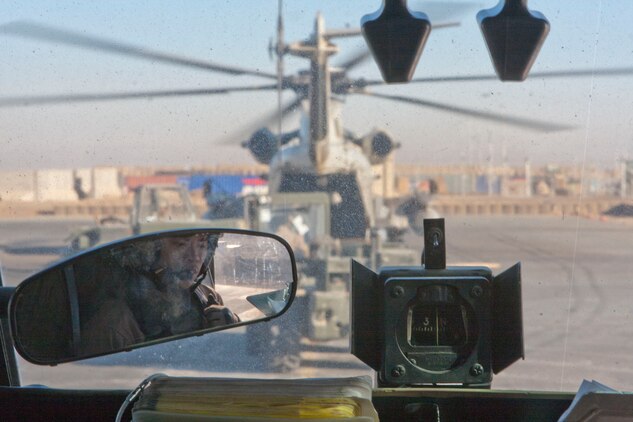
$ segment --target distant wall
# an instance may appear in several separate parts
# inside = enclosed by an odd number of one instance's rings
[[[104,167],[91,169],[51,169],[32,171],[6,171],[0,172],[0,200],[5,201],[32,202],[67,201],[77,200],[78,196],[75,187],[75,178],[81,179],[81,189],[86,193],[88,198],[97,199],[116,198],[122,196],[124,192],[119,171],[117,168]]]
[[[69,201],[77,198],[77,194],[73,188],[74,179],[72,170],[43,170],[35,172],[35,200],[39,202],[50,201]]]
[[[95,199],[101,199],[118,197],[122,196],[124,192],[123,187],[122,178],[118,169],[110,167],[102,167],[94,169],[93,189],[90,196]]]
[[[35,172],[29,171],[4,171],[0,173],[0,200],[5,201],[35,201]]]

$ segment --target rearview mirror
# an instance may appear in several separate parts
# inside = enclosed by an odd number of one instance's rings
[[[11,328],[17,351],[31,363],[52,365],[112,353],[270,319],[285,312],[294,298],[297,277],[294,256],[288,244],[278,236],[265,233],[235,230],[196,229],[171,231],[135,237],[96,248],[57,264],[31,277],[18,286],[10,302]]]

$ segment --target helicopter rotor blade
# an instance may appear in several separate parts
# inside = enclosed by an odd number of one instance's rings
[[[587,76],[628,76],[633,75],[633,67],[617,67],[619,68],[601,69],[564,70],[553,71],[532,72],[529,76],[530,79],[547,78],[582,77]],[[414,78],[409,82],[411,83],[457,82],[488,81],[494,81],[498,80],[497,75],[491,74],[486,75],[471,75],[444,77],[432,77]],[[354,86],[360,88],[368,86],[384,85],[384,81],[380,80],[359,80],[354,83]]]
[[[344,28],[340,29],[330,29],[324,32],[323,37],[328,40],[335,38],[342,38],[353,37],[362,35],[362,32],[360,28]],[[460,22],[441,22],[439,23],[433,24],[432,28],[435,29],[460,26]]]
[[[277,85],[270,85],[236,87],[183,89],[175,90],[148,91],[113,93],[93,93],[62,95],[36,96],[28,97],[12,97],[0,98],[0,108],[7,107],[41,105],[56,105],[72,103],[137,99],[144,99],[174,97],[201,96],[220,94],[226,94],[234,92],[244,92],[273,90],[277,89]]]
[[[345,71],[348,71],[371,58],[371,53],[368,48],[365,46],[359,49],[356,53],[352,55],[346,60],[338,65],[337,67]],[[344,29],[340,30],[328,31],[326,34],[326,39],[329,35],[330,38],[347,36],[360,35],[361,33],[360,29]],[[460,26],[459,22],[443,22],[445,23],[434,24],[433,29],[453,27]]]
[[[277,92],[278,124],[277,126],[279,139],[281,138],[283,127],[282,128],[283,118],[283,108],[282,103],[284,74],[284,65],[283,61],[284,47],[284,33],[283,18],[282,14],[283,10],[283,5],[282,0],[278,0],[278,9],[277,32],[277,44],[276,48],[277,62]]]
[[[252,135],[257,130],[271,125],[278,121],[280,115],[278,110],[276,110],[250,123],[245,125],[240,129],[232,133],[219,142],[220,144],[229,145],[233,145],[244,140]],[[301,102],[306,98],[303,96],[299,95],[291,102],[283,106],[281,110],[281,120],[299,110]]]
[[[42,41],[64,44],[87,49],[105,51],[111,53],[170,64],[235,75],[249,75],[273,79],[277,79],[277,75],[260,71],[215,63],[156,51],[137,46],[97,37],[25,21],[15,21],[0,26],[0,34],[10,35]]]
[[[359,91],[358,94],[400,102],[416,105],[468,116],[491,121],[543,132],[551,132],[571,129],[574,127],[559,124],[512,116],[503,116],[496,113],[470,109],[437,102],[397,95],[388,95],[363,91]]]
[[[369,59],[371,56],[371,52],[365,47],[363,47],[345,61],[335,67],[340,68],[345,71],[348,71]]]

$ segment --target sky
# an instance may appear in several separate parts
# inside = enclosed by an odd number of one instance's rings
[[[206,1],[57,1],[4,1],[0,15],[0,97],[231,86],[269,83],[261,78],[225,75],[57,44],[11,37],[1,33],[1,24],[26,20],[189,57],[274,72],[276,63],[269,57],[268,45],[276,30],[276,0]],[[373,89],[379,93],[400,95],[568,125],[573,129],[547,134],[413,106],[353,95],[344,98],[343,117],[344,126],[360,135],[378,127],[388,130],[402,145],[396,156],[399,162],[426,164],[492,164],[532,162],[611,166],[620,158],[633,156],[633,75],[625,77],[597,77],[544,79],[530,78],[525,83],[461,82],[381,86]],[[171,165],[192,166],[255,162],[240,145],[244,128],[278,106],[275,91],[197,97],[0,108],[0,170],[121,165]],[[633,66],[633,1],[532,1],[528,4],[549,18],[551,29],[532,72]],[[461,2],[446,9],[435,4],[410,1],[409,8],[427,12],[433,22],[459,21],[460,27],[433,30],[416,70],[415,77],[490,74],[494,72],[475,17],[478,10],[494,6],[497,1]],[[348,1],[285,1],[284,8],[286,41],[305,39],[312,31],[317,10],[323,14],[327,28],[358,27],[362,15],[376,11],[382,1]],[[330,61],[334,65],[365,46],[361,37],[334,41],[342,51]],[[350,77],[380,78],[376,65],[370,61],[352,70]],[[287,73],[307,68],[305,61],[289,57],[284,60]],[[294,130],[296,121],[288,120],[283,128]]]

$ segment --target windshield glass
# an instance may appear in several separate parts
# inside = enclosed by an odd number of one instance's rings
[[[426,12],[434,25],[411,84],[382,85],[380,73],[357,30],[362,16],[378,9],[381,0],[283,2],[283,30],[278,30],[276,0],[238,0],[226,2],[119,1],[54,3],[33,0],[4,3],[0,26],[0,260],[4,285],[12,286],[51,263],[90,246],[128,235],[140,225],[148,232],[153,222],[181,224],[192,208],[199,225],[261,229],[283,235],[299,257],[299,298],[288,313],[268,324],[260,324],[56,367],[38,367],[19,360],[22,383],[84,388],[131,387],[151,373],[253,377],[325,377],[373,373],[349,352],[349,264],[352,257],[375,269],[380,262],[396,265],[419,264],[423,238],[408,225],[421,216],[446,218],[448,265],[487,265],[497,274],[520,260],[522,264],[523,319],[526,357],[494,377],[493,389],[576,390],[583,378],[594,379],[618,389],[633,390],[633,341],[631,296],[633,292],[633,105],[632,2],[620,1],[530,1],[528,6],[546,15],[552,27],[525,83],[499,82],[475,16],[485,5],[462,1],[408,2],[411,8]],[[300,202],[279,196],[319,192],[326,203]],[[154,192],[144,187],[161,185],[182,187]],[[405,201],[416,213],[397,213]],[[139,202],[133,195],[138,188],[148,196]],[[371,253],[379,247],[382,261]],[[322,60],[311,64],[309,54]]]
[[[316,241],[323,238],[328,234],[325,226],[326,222],[326,208],[324,204],[285,204],[280,206],[271,206],[270,210],[262,210],[265,216],[259,220],[262,221],[262,230],[275,233],[283,229],[284,226],[288,229],[302,236],[308,241]]]

